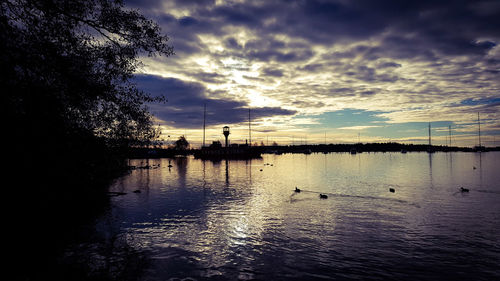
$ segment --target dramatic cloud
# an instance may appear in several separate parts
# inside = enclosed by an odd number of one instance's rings
[[[242,0],[172,1],[125,1],[129,7],[137,9],[158,22],[171,39],[177,55],[167,58],[144,58],[143,75],[138,76],[138,83],[147,91],[166,94],[170,102],[166,105],[151,105],[155,115],[168,126],[192,128],[199,127],[203,104],[210,108],[212,124],[238,124],[245,120],[247,106],[255,107],[256,131],[271,132],[298,130],[315,135],[310,126],[296,123],[295,115],[311,120],[322,114],[349,109],[381,113],[385,125],[396,124],[419,124],[442,121],[448,122],[465,135],[473,133],[472,124],[480,111],[486,138],[499,134],[500,62],[500,2],[487,0],[470,1],[460,0],[431,1],[425,0],[372,0],[246,1]],[[347,126],[375,133],[383,129],[361,122]],[[465,139],[463,145],[473,145],[473,138]],[[318,121],[325,129],[331,127],[326,121]]]
[[[136,75],[134,79],[139,89],[156,96],[164,95],[169,101],[164,104],[151,104],[150,107],[152,113],[164,124],[177,128],[200,128],[203,123],[204,106],[206,105],[207,111],[206,122],[207,126],[248,122],[248,113],[249,107],[246,102],[233,100],[211,98],[208,91],[202,84],[195,82],[188,82],[173,78],[163,78],[158,76],[148,75]],[[278,107],[260,107],[251,109],[251,115],[255,122],[267,117],[285,115],[294,115],[295,111],[283,109]]]

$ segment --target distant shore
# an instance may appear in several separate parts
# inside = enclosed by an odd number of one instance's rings
[[[325,144],[301,145],[253,146],[252,149],[260,153],[265,154],[300,153],[320,153],[343,152],[357,153],[368,152],[445,152],[477,152],[500,151],[500,147],[485,147],[477,148],[449,146],[432,146],[421,144],[380,143],[359,143],[355,144]],[[128,158],[132,159],[145,158],[169,158],[179,156],[195,155],[200,152],[200,149],[194,149],[180,150],[168,148],[134,148],[129,151]],[[223,150],[226,148],[219,148]]]

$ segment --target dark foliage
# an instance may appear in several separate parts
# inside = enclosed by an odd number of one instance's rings
[[[68,230],[68,223],[84,217],[103,204],[94,204],[108,181],[124,170],[126,150],[131,147],[146,144],[158,135],[158,130],[153,127],[152,118],[145,104],[152,102],[163,102],[164,98],[154,98],[138,90],[130,80],[139,63],[138,55],[172,55],[174,50],[167,43],[168,37],[161,34],[158,25],[142,16],[137,11],[124,9],[122,1],[110,0],[0,0],[0,78],[4,148],[8,164],[6,172],[11,183],[6,197],[18,203],[11,229],[17,229],[13,235],[20,239],[19,233],[27,234],[27,229],[51,229],[50,234],[40,236],[45,238],[58,230]],[[32,249],[29,244],[31,232],[26,238],[26,249]]]
[[[189,143],[185,137],[186,136],[180,136],[178,140],[175,143],[175,149],[178,150],[185,150],[189,147]]]

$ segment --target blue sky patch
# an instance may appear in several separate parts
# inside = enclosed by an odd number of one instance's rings
[[[470,105],[468,106],[480,105],[491,104],[500,102],[500,98],[489,98],[475,99],[469,98],[471,99],[466,99],[461,101],[460,104],[463,105]]]
[[[301,126],[306,127],[313,129],[318,128],[323,128],[328,129],[348,127],[357,126],[367,126],[384,124],[389,119],[375,116],[385,112],[377,111],[368,111],[356,109],[344,109],[339,111],[327,112],[323,113],[314,117],[320,124],[306,125]],[[298,116],[294,118],[306,118],[309,116]]]

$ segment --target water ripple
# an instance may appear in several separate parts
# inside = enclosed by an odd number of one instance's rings
[[[172,169],[162,169],[134,171],[115,184],[110,191],[128,194],[111,198],[114,207],[98,224],[105,241],[117,241],[115,237],[122,237],[128,245],[137,251],[143,251],[150,259],[143,280],[402,280],[498,280],[500,259],[500,204],[499,175],[500,157],[494,153],[481,155],[482,168],[474,172],[467,163],[478,163],[474,153],[398,154],[351,154],[305,155],[265,155],[263,160],[206,162],[190,158],[174,161]],[[471,187],[468,194],[457,192],[459,186]],[[150,163],[166,167],[165,159]],[[325,201],[319,198],[319,193],[329,195]],[[300,193],[293,192],[296,186],[302,189]],[[137,189],[141,189],[141,194],[132,194]],[[396,193],[388,192],[393,187]]]

